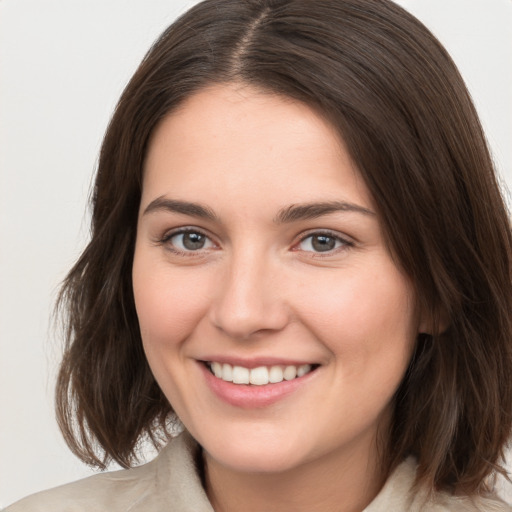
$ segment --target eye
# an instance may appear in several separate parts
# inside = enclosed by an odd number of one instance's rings
[[[349,246],[353,244],[341,238],[330,233],[313,233],[304,237],[297,246],[299,250],[307,252],[325,253],[328,252],[333,251],[344,246]]]
[[[179,252],[191,252],[214,248],[214,243],[206,235],[198,231],[189,230],[172,233],[163,240],[175,250]]]

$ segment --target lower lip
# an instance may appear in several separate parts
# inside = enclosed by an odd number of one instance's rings
[[[285,380],[279,383],[258,386],[254,385],[235,384],[225,381],[214,376],[204,363],[200,362],[200,365],[208,386],[218,398],[231,405],[236,407],[248,409],[261,408],[269,406],[285,398],[307,383],[313,375],[317,373],[316,369],[301,377],[288,381]]]

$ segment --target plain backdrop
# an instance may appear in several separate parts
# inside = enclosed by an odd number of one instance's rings
[[[195,2],[181,0],[0,0],[0,423],[0,508],[27,494],[88,475],[92,472],[72,456],[62,441],[53,416],[53,392],[55,369],[60,353],[60,343],[51,330],[50,316],[58,285],[84,246],[88,232],[87,198],[102,136],[117,99],[146,50],[163,29]],[[499,170],[505,182],[512,183],[512,0],[399,0],[401,4],[419,17],[440,39],[455,59],[475,100]]]

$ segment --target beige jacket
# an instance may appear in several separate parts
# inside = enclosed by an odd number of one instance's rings
[[[91,477],[30,496],[8,507],[4,512],[214,512],[203,489],[195,462],[199,447],[186,431],[172,441],[152,462],[136,468],[95,475]],[[375,499],[363,512],[512,512],[512,508],[497,500],[482,500],[478,502],[464,498],[456,498],[441,493],[432,501],[426,501],[425,496],[420,493],[412,494],[411,490],[415,475],[415,463],[410,458],[398,467]]]

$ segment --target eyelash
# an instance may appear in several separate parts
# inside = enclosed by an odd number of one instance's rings
[[[197,228],[189,227],[191,228],[182,228],[166,233],[158,242],[159,245],[165,245],[167,249],[176,254],[181,256],[192,257],[196,257],[202,254],[203,251],[200,249],[196,251],[192,250],[182,250],[177,248],[170,242],[172,238],[181,235],[189,234],[191,233],[200,235],[204,237],[212,244],[215,245],[210,236],[209,236],[201,230]]]
[[[340,246],[324,251],[302,251],[313,254],[317,257],[328,257],[340,251],[354,246],[354,243],[334,232],[327,230],[321,230],[319,231],[313,231],[303,234],[300,238],[298,242],[293,245],[292,250],[299,251],[299,246],[310,238],[317,237],[323,237],[332,239]],[[160,245],[164,245],[173,253],[181,256],[192,257],[196,257],[203,254],[203,249],[193,250],[182,250],[170,243],[171,239],[177,236],[191,233],[200,235],[206,238],[211,244],[216,245],[207,234],[198,228],[189,227],[191,228],[181,228],[177,230],[166,233],[162,238],[156,242]],[[210,247],[205,250],[211,249]]]
[[[332,231],[326,230],[318,230],[316,231],[311,231],[301,236],[298,243],[295,244],[293,250],[301,250],[297,248],[297,247],[309,238],[313,239],[315,237],[324,237],[332,239],[337,243],[339,243],[339,246],[327,251],[304,251],[302,252],[312,253],[316,257],[326,257],[331,256],[338,253],[338,252],[354,246],[353,242],[341,236],[337,233]]]

